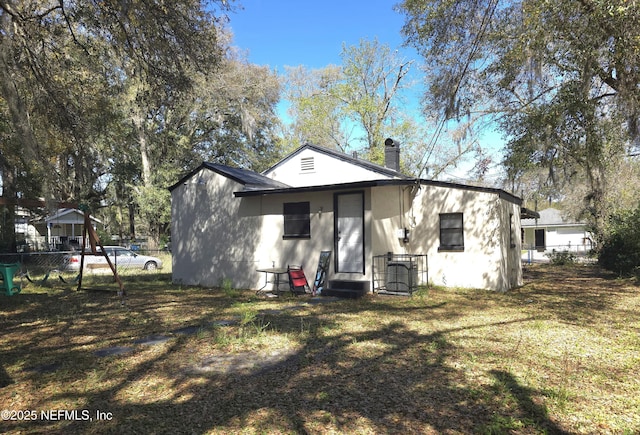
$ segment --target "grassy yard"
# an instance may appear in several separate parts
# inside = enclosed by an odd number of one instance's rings
[[[47,288],[31,284],[19,296],[0,296],[0,405],[4,410],[0,433],[328,433],[447,433],[523,434],[546,433],[640,433],[640,289],[633,280],[616,279],[591,266],[568,268],[533,266],[526,271],[526,286],[508,293],[433,288],[408,297],[379,296],[318,304],[306,297],[258,298],[253,292],[224,289],[181,288],[170,284],[169,275],[126,276],[128,297],[124,306],[112,292],[76,292],[74,287],[55,280]],[[115,290],[117,286],[94,279],[93,285]]]

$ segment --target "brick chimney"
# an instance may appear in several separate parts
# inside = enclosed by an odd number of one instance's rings
[[[391,138],[387,138],[384,143],[385,143],[385,167],[400,172],[400,144],[392,139]]]

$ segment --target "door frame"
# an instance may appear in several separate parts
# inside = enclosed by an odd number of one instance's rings
[[[361,273],[364,275],[366,272],[366,257],[365,253],[366,251],[365,246],[366,242],[365,223],[365,192],[361,189],[356,191],[338,192],[334,193],[334,253],[335,251],[334,260],[334,271],[337,273]],[[353,195],[355,194],[360,195],[361,201],[361,216],[360,214],[362,225],[362,242],[361,246],[362,252],[362,270],[355,272],[352,271],[348,272],[341,271],[339,266],[340,258],[338,231],[338,223],[340,210],[339,209],[338,200],[339,196],[346,195]]]

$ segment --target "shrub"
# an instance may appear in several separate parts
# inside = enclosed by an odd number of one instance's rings
[[[572,252],[566,251],[556,251],[555,249],[550,253],[546,255],[550,260],[551,264],[560,266],[571,265],[576,262],[576,256]]]
[[[606,269],[613,271],[623,276],[629,276],[635,273],[640,265],[640,205],[636,209],[617,213],[611,216],[609,233],[604,242],[598,257],[599,264]]]

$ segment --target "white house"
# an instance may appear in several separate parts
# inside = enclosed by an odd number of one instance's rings
[[[67,250],[80,247],[84,228],[84,213],[80,210],[72,208],[63,208],[46,217],[44,220],[35,221],[30,224],[34,230],[30,237],[26,239],[30,246],[38,248],[42,246],[57,250]],[[90,215],[91,222],[94,229],[102,222],[96,218]]]
[[[41,240],[40,235],[34,225],[30,224],[30,213],[28,209],[21,207],[15,207],[15,227],[16,243],[18,252],[22,252],[29,249],[39,249],[45,246],[44,239]]]
[[[523,260],[529,261],[548,260],[547,254],[554,251],[566,251],[578,254],[585,254],[592,249],[592,239],[585,223],[576,221],[563,216],[562,211],[554,208],[547,208],[539,212],[539,218],[524,218],[521,223],[522,231],[523,249],[528,251],[523,254]]]
[[[285,267],[289,264],[303,264],[308,276],[314,275],[320,251],[332,251],[328,275],[330,288],[342,287],[357,288],[368,291],[377,289],[374,261],[390,253],[426,256],[427,270],[419,279],[434,284],[506,291],[522,283],[520,224],[522,199],[502,190],[407,177],[399,172],[399,145],[390,139],[386,139],[386,168],[335,151],[309,144],[302,146],[262,174],[212,163],[204,163],[170,187],[172,199],[172,228],[173,282],[191,285],[216,286],[226,279],[238,288],[262,288],[265,283],[265,274],[257,271],[266,267]]]

